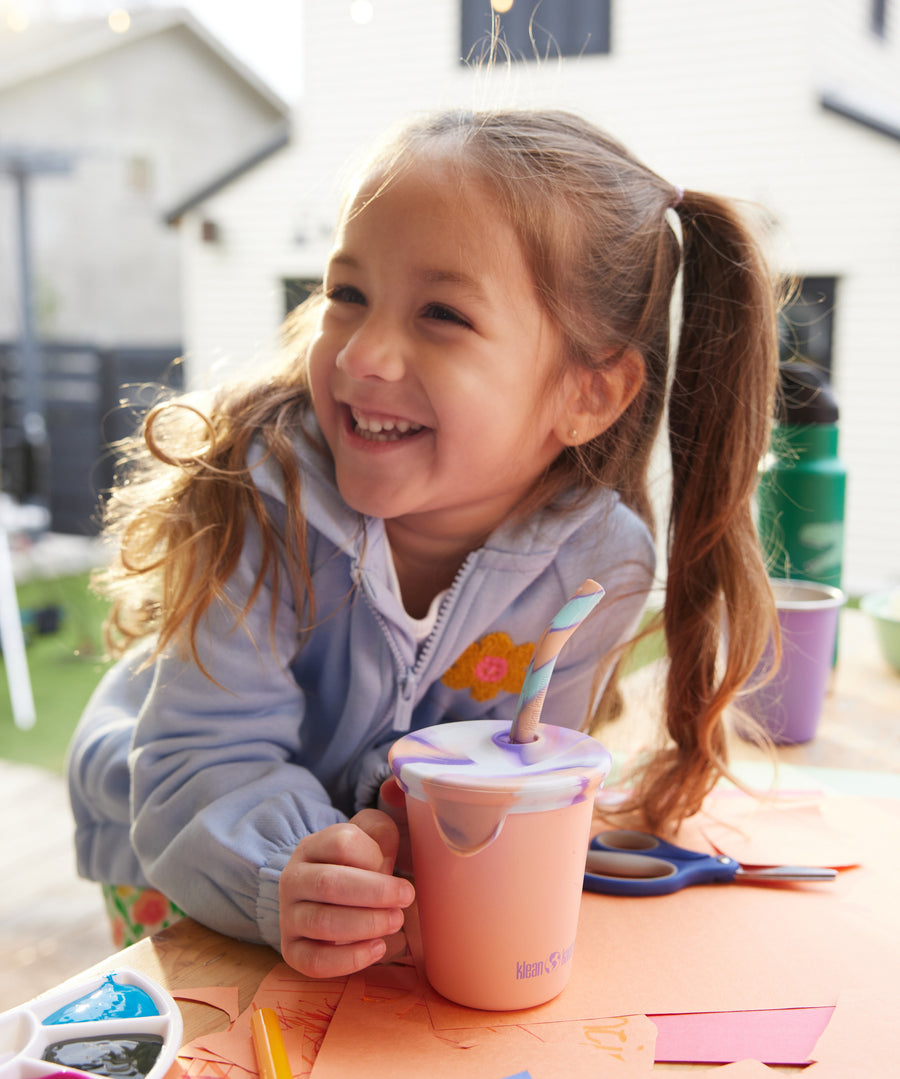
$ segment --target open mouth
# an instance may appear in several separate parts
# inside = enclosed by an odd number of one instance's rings
[[[410,438],[423,430],[423,425],[402,419],[393,419],[385,417],[375,418],[364,414],[355,409],[351,409],[352,428],[355,434],[369,441],[382,442],[395,442]]]

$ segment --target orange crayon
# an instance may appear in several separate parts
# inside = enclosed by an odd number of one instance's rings
[[[255,1011],[251,1018],[251,1030],[260,1079],[292,1079],[290,1066],[277,1015],[272,1008],[263,1007]]]

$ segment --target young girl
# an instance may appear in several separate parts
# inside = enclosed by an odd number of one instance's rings
[[[633,799],[650,827],[664,830],[693,812],[725,767],[722,712],[750,674],[775,621],[750,512],[757,465],[766,448],[776,373],[775,288],[756,243],[730,203],[668,184],[596,128],[568,113],[439,114],[410,125],[371,159],[344,204],[322,291],[291,317],[281,366],[211,397],[186,396],[149,412],[142,442],[107,508],[120,553],[106,575],[114,635],[125,655],[99,686],[74,737],[69,768],[81,873],[126,891],[151,886],[192,916],[225,934],[270,943],[299,971],[334,977],[382,958],[414,894],[410,882],[392,874],[399,836],[392,818],[376,807],[391,742],[408,729],[477,716],[512,720],[525,666],[543,627],[588,575],[604,584],[608,598],[562,652],[543,709],[546,720],[577,728],[612,710],[622,646],[635,634],[654,568],[647,461],[667,404],[673,478],[664,623],[670,660],[665,706],[670,745],[638,778]],[[670,307],[679,267],[683,294],[677,349],[670,349]]]

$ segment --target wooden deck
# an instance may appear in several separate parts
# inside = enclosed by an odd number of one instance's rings
[[[4,879],[0,888],[0,1011],[10,1008],[74,975],[114,951],[98,885],[80,879],[75,872],[72,835],[73,827],[64,778],[38,768],[0,760],[0,860]]]

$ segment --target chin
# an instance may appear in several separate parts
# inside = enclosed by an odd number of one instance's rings
[[[361,490],[349,485],[342,485],[339,480],[338,487],[344,501],[350,509],[364,516],[375,518],[388,518],[396,515],[390,501],[376,496],[369,490]]]

